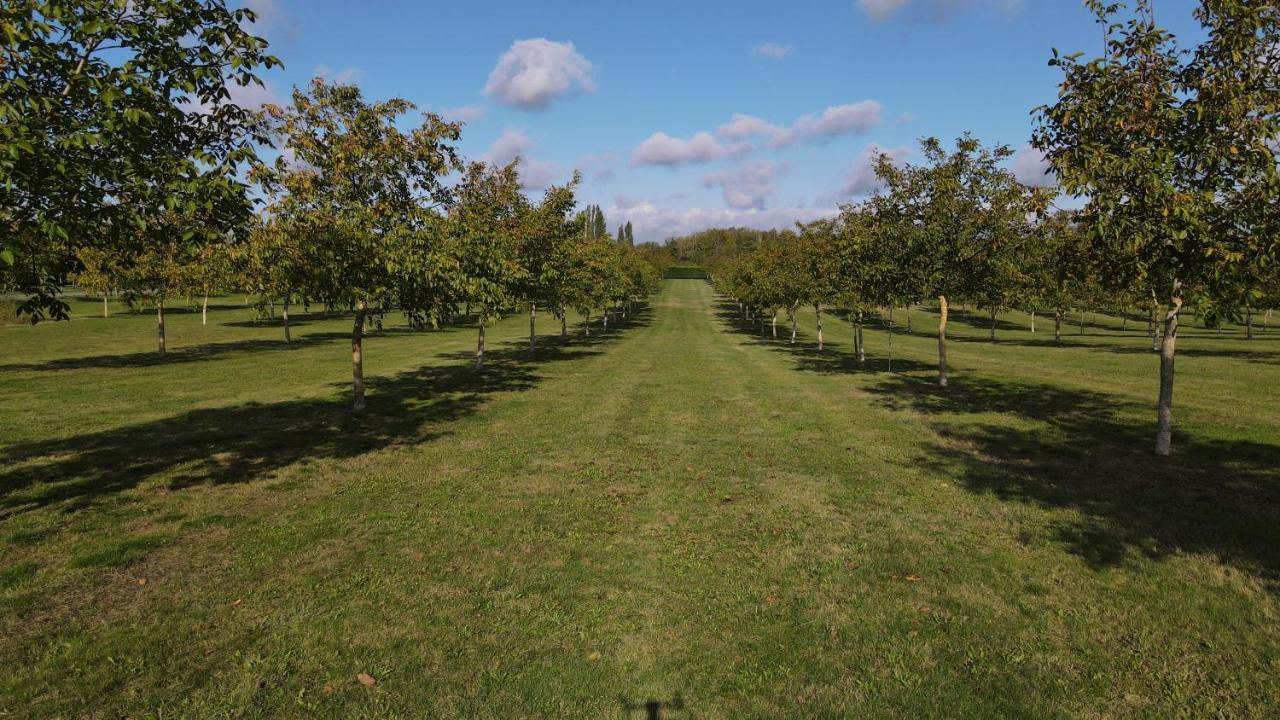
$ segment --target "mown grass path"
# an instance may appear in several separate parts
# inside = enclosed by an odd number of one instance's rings
[[[340,320],[315,320],[296,349],[280,350],[232,309],[217,313],[219,327],[172,326],[203,341],[161,366],[111,343],[144,336],[145,318],[2,330],[13,341],[0,359],[6,425],[0,485],[0,540],[4,554],[0,655],[14,671],[0,679],[0,712],[33,717],[644,717],[655,706],[662,717],[1265,717],[1280,700],[1280,559],[1274,530],[1280,520],[1280,411],[1264,398],[1277,387],[1277,339],[1190,338],[1192,370],[1180,398],[1176,463],[1159,463],[1146,452],[1150,417],[1140,328],[1127,335],[1104,328],[1064,349],[1010,329],[993,345],[958,324],[952,390],[932,388],[928,335],[899,336],[897,374],[847,359],[847,327],[829,320],[829,351],[762,340],[700,281],[669,281],[648,308],[608,334],[549,346],[531,359],[520,348],[522,317],[495,328],[493,366],[478,376],[466,364],[471,332],[387,333],[368,342],[369,413],[353,418],[346,409]],[[373,689],[356,682],[361,671],[379,680]],[[869,350],[886,338],[869,331]]]

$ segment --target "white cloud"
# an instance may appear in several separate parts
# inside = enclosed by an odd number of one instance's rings
[[[892,16],[906,4],[908,0],[857,0],[858,6],[868,15],[874,19],[879,20],[883,20]]]
[[[794,140],[794,133],[787,128],[773,124],[756,117],[739,113],[735,113],[729,122],[718,127],[716,131],[717,136],[734,140],[742,140],[757,136],[763,136],[766,140],[766,144],[771,147],[780,147],[790,143]]]
[[[486,84],[484,92],[511,106],[528,110],[544,110],[556,99],[578,91],[595,91],[591,63],[578,53],[571,42],[556,42],[541,38],[516,41],[499,59]]]
[[[806,222],[834,216],[838,211],[835,207],[823,208],[789,207],[765,209],[701,208],[680,209],[659,207],[648,201],[636,201],[629,204],[615,204],[604,211],[613,223],[633,222],[638,242],[660,242],[669,237],[687,234],[714,227],[738,226],[763,230],[791,228],[797,222]],[[629,198],[616,198],[623,201]]]
[[[358,82],[363,76],[363,71],[358,68],[348,67],[336,72],[327,65],[319,65],[313,71],[313,75],[321,78],[330,83],[349,85]]]
[[[1017,150],[1012,159],[1012,170],[1016,178],[1023,184],[1035,187],[1048,187],[1056,184],[1056,176],[1051,172],[1049,163],[1041,152],[1028,144]]]
[[[529,151],[535,147],[535,143],[522,131],[507,127],[481,156],[481,160],[494,165],[504,166],[515,160],[519,160],[519,171],[522,184],[526,189],[541,190],[551,185],[563,172],[562,168],[556,163],[533,159],[528,156]]]
[[[585,177],[591,182],[602,183],[612,180],[616,173],[617,168],[620,162],[617,156],[610,152],[587,155],[582,157],[577,164],[578,169],[582,171]]]
[[[984,7],[1008,14],[1020,10],[1024,4],[1024,0],[856,0],[856,5],[874,21],[885,21],[897,15],[906,8],[914,8],[922,18],[934,20],[944,19],[955,13],[975,7]]]
[[[866,100],[856,103],[828,107],[819,115],[806,115],[799,118],[792,129],[799,134],[821,140],[826,140],[848,132],[863,133],[879,125],[881,121],[882,104],[874,100]]]
[[[745,143],[735,143],[725,144],[709,133],[700,132],[687,139],[673,137],[661,132],[656,132],[639,145],[633,153],[633,165],[664,165],[673,167],[685,164],[699,164],[746,152],[750,147]]]
[[[704,186],[708,188],[721,187],[725,204],[732,208],[763,210],[767,202],[773,199],[776,193],[773,184],[775,178],[785,173],[787,169],[786,163],[756,162],[758,163],[746,163],[728,171],[706,174],[703,179]]]
[[[485,107],[469,105],[450,108],[445,108],[439,111],[439,115],[449,122],[456,122],[465,124],[469,124],[479,120],[485,115]]]
[[[783,59],[793,52],[794,48],[789,45],[785,45],[774,42],[761,42],[754,47],[751,52],[753,56],[776,60]]]
[[[887,156],[893,164],[900,165],[912,154],[912,148],[905,146],[886,148],[875,142],[864,147],[852,165],[840,190],[841,195],[847,197],[870,195],[883,186],[875,172],[876,159],[881,155]]]

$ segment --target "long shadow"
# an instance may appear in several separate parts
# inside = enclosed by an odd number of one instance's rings
[[[900,375],[888,378],[873,389],[887,408],[910,409],[929,415],[941,441],[932,444],[918,462],[944,473],[958,476],[969,490],[1052,509],[1072,510],[1055,520],[1056,541],[1097,568],[1121,565],[1132,552],[1158,559],[1178,553],[1210,553],[1258,575],[1273,592],[1280,591],[1280,543],[1275,542],[1280,520],[1280,446],[1249,441],[1207,439],[1184,432],[1175,433],[1173,456],[1159,459],[1151,453],[1153,425],[1121,419],[1138,408],[1103,393],[1064,389],[1053,385],[990,380],[968,375],[948,389]],[[990,412],[1011,415],[1009,425],[989,421]]]
[[[772,351],[790,356],[799,370],[824,374],[872,373],[889,372],[911,372],[931,369],[932,365],[905,358],[889,358],[876,353],[859,362],[854,354],[838,344],[827,342],[822,350],[804,333],[799,334],[795,343],[790,343],[790,326],[779,322],[778,337],[774,338],[766,320],[763,334],[758,322],[744,320],[735,305],[722,299],[716,305],[716,315],[721,323],[755,343],[766,347]],[[876,327],[868,322],[867,328]]]
[[[549,363],[600,355],[602,345],[620,339],[624,330],[647,322],[647,315],[632,318],[616,331],[590,341],[546,342],[532,356],[523,344],[513,340],[487,351],[484,371],[473,370],[470,352],[439,356],[463,361],[427,367],[389,377],[368,378],[368,409],[356,415],[350,411],[350,394],[266,404],[253,403],[217,408],[205,408],[146,423],[0,449],[0,519],[54,505],[72,513],[112,494],[126,491],[155,476],[167,476],[168,487],[178,489],[196,484],[244,483],[271,477],[275,472],[301,461],[350,458],[393,445],[428,441],[448,435],[449,424],[475,412],[491,394],[532,389],[541,378],[537,370]]]

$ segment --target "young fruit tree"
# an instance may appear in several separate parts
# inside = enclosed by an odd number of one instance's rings
[[[363,335],[371,313],[377,323],[388,308],[398,306],[408,311],[437,306],[436,298],[418,295],[424,285],[417,278],[451,272],[436,207],[448,202],[452,194],[441,178],[462,167],[451,143],[459,138],[460,127],[428,112],[420,126],[402,131],[397,120],[415,106],[402,98],[367,103],[356,86],[328,83],[316,77],[307,91],[295,90],[290,108],[268,105],[266,109],[285,150],[273,166],[255,173],[271,201],[267,213],[285,226],[299,244],[297,261],[301,274],[302,294],[310,300],[355,311],[351,338],[354,410],[364,410]],[[412,284],[416,296],[406,298],[406,287]]]
[[[1140,0],[1128,16],[1116,5],[1090,0],[1090,5],[1105,30],[1105,56],[1083,61],[1081,54],[1054,55],[1050,63],[1064,73],[1057,102],[1039,109],[1034,143],[1046,155],[1066,192],[1086,200],[1081,217],[1092,253],[1100,263],[1099,279],[1111,288],[1142,296],[1152,293],[1164,305],[1155,453],[1164,456],[1171,451],[1175,351],[1180,317],[1188,304],[1208,315],[1216,302],[1239,299],[1239,279],[1251,277],[1247,269],[1274,264],[1278,254],[1275,216],[1280,202],[1280,50],[1280,7],[1272,0],[1203,0],[1195,12],[1205,39],[1186,53],[1170,34],[1156,25],[1151,0]]]
[[[171,211],[188,197],[218,195],[214,203],[229,215],[203,217],[203,225],[178,229],[217,237],[252,214],[252,203],[237,175],[255,159],[254,144],[265,140],[257,117],[233,99],[240,88],[261,83],[256,73],[279,63],[265,52],[268,43],[250,33],[255,14],[248,10],[230,8],[225,0],[114,1],[9,0],[0,5],[0,217],[0,289],[26,296],[18,311],[36,321],[45,316],[65,320],[68,306],[57,296],[69,258],[85,246],[114,255],[153,256],[167,249],[147,243],[169,241],[147,231]]]
[[[877,223],[883,223],[901,244],[901,260],[908,268],[915,291],[904,294],[937,297],[939,309],[938,341],[938,385],[948,385],[946,331],[951,298],[978,297],[986,284],[1003,280],[992,271],[1007,264],[1028,240],[1030,217],[1043,211],[1048,201],[1047,191],[1022,185],[1003,164],[1013,154],[1009,146],[984,147],[968,134],[955,141],[954,151],[948,152],[935,137],[920,142],[924,164],[898,166],[882,155],[876,163],[876,174],[886,188],[873,199]]]
[[[481,161],[469,165],[455,192],[455,202],[449,210],[450,234],[458,268],[458,283],[455,287],[456,297],[476,309],[477,324],[476,369],[483,369],[486,349],[486,326],[499,319],[501,310],[517,300],[521,287],[527,282],[527,270],[521,263],[520,245],[531,220],[531,204],[522,191],[516,161],[502,167],[490,167]]]

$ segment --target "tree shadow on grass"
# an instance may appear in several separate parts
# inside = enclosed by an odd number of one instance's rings
[[[799,370],[824,374],[847,374],[852,373],[911,372],[929,370],[934,366],[914,360],[869,354],[864,361],[859,362],[854,354],[838,343],[826,342],[824,348],[819,350],[817,342],[810,339],[807,333],[799,332],[795,343],[790,343],[790,325],[780,322],[777,337],[773,336],[769,321],[765,320],[763,334],[759,322],[745,320],[734,304],[721,300],[716,307],[716,316],[726,326],[757,344],[768,348],[772,351],[790,356]],[[867,328],[875,327],[867,322]]]
[[[250,403],[227,407],[199,409],[146,423],[0,449],[0,519],[59,504],[66,513],[82,509],[107,496],[127,491],[153,478],[161,478],[171,490],[198,484],[244,483],[272,477],[279,470],[304,461],[351,458],[389,446],[430,441],[448,435],[448,425],[477,411],[490,395],[532,389],[541,378],[537,370],[549,363],[583,358],[599,354],[601,345],[619,339],[622,330],[648,321],[637,316],[618,330],[586,342],[546,342],[532,355],[516,341],[487,351],[484,372],[476,372],[469,363],[470,353],[446,354],[440,358],[465,361],[430,366],[388,377],[368,378],[368,408],[358,415],[350,410],[350,394],[266,404]]]
[[[902,376],[889,378],[872,389],[887,408],[912,410],[929,416],[939,438],[918,461],[944,475],[958,477],[968,490],[1066,512],[1055,519],[1056,541],[1097,568],[1120,565],[1132,552],[1159,559],[1178,552],[1212,554],[1258,575],[1272,591],[1280,591],[1280,545],[1274,541],[1280,522],[1280,446],[1249,441],[1199,438],[1184,432],[1175,433],[1174,456],[1160,459],[1151,453],[1154,423],[1138,423],[1122,417],[1140,409],[1103,393],[1065,389],[1053,385],[989,380],[966,375],[945,388]]]

